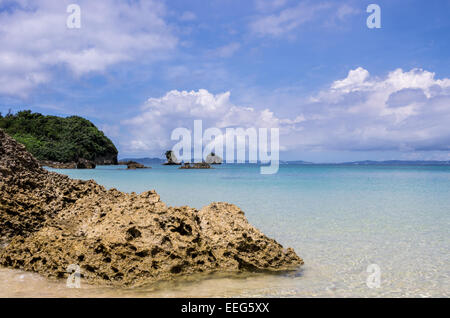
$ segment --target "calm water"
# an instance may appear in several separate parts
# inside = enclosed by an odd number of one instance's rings
[[[113,187],[126,192],[140,192],[155,188],[168,205],[188,205],[199,208],[213,201],[226,201],[240,206],[251,223],[285,246],[293,247],[306,263],[300,272],[287,275],[255,275],[191,277],[187,280],[153,285],[137,289],[117,289],[92,287],[82,283],[82,289],[67,289],[64,282],[51,282],[35,274],[0,268],[0,296],[141,296],[184,297],[232,296],[237,297],[258,296],[289,297],[332,296],[394,297],[403,296],[426,297],[450,297],[450,167],[388,166],[320,166],[282,165],[277,175],[260,175],[258,166],[251,165],[223,165],[211,170],[180,170],[176,167],[155,165],[153,169],[128,171],[121,166],[101,166],[94,170],[57,170],[73,178],[92,179],[109,188]],[[381,287],[367,288],[367,266],[376,263],[381,268]]]

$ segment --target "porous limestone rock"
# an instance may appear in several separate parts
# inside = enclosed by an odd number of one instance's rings
[[[241,209],[229,203],[212,203],[200,210],[188,207],[170,207],[160,201],[159,195],[153,190],[138,194],[123,193],[115,189],[107,190],[93,181],[79,181],[42,169],[34,158],[20,145],[0,130],[0,236],[8,243],[0,252],[0,265],[36,272],[48,277],[63,278],[68,276],[67,269],[70,264],[80,265],[83,280],[89,283],[119,285],[137,285],[197,273],[255,271],[277,272],[298,268],[303,262],[291,248],[285,249],[274,240],[269,238],[248,223]]]
[[[5,241],[17,235],[27,235],[40,229],[48,218],[52,218],[60,211],[71,206],[75,201],[93,191],[106,191],[93,181],[72,180],[66,176],[44,170],[31,154],[26,151],[24,146],[8,136],[0,128],[0,240]]]

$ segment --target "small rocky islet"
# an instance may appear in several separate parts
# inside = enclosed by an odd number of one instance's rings
[[[142,164],[135,161],[121,161],[117,164],[122,165],[126,165],[128,170],[145,169],[151,169],[151,167],[148,167]]]
[[[205,162],[195,163],[190,163],[188,162],[183,164],[179,169],[211,169],[211,165]]]
[[[72,264],[80,265],[83,281],[93,284],[105,284],[117,286],[134,286],[191,274],[221,272],[276,272],[298,269],[304,262],[291,248],[284,248],[274,240],[269,238],[248,223],[243,211],[234,205],[222,202],[215,202],[199,210],[187,206],[171,207],[162,202],[158,194],[153,190],[138,194],[121,192],[115,189],[108,190],[93,181],[73,180],[66,176],[43,169],[39,163],[25,148],[0,129],[0,238],[2,242],[0,249],[0,265],[38,273],[49,278],[66,278],[69,274],[66,269]]]

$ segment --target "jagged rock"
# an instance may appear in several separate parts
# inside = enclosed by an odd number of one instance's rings
[[[212,167],[207,163],[203,162],[201,163],[195,163],[189,164],[191,163],[186,163],[178,169],[209,169]]]
[[[221,157],[216,155],[216,154],[212,152],[212,153],[207,156],[205,161],[209,164],[222,164],[223,161]]]
[[[165,165],[181,165],[181,161],[180,163],[173,151],[169,150],[171,151],[166,151],[165,155],[167,160],[167,162],[163,164]]]
[[[42,169],[38,162],[26,151],[24,146],[8,136],[0,128],[0,240],[8,240],[17,235],[26,236],[42,227],[47,219],[54,216],[60,211],[71,206],[76,200],[88,194],[92,191],[99,191],[102,187],[91,181],[72,180],[65,176]]]
[[[24,148],[0,130],[0,236],[7,241],[6,247],[0,250],[0,265],[36,272],[48,277],[63,278],[68,276],[67,267],[72,264],[80,265],[83,279],[89,283],[120,285],[135,285],[197,273],[253,271],[282,271],[298,268],[303,262],[292,249],[285,249],[274,240],[267,237],[249,224],[241,210],[232,204],[224,203],[213,203],[199,210],[188,207],[167,207],[154,190],[138,194],[127,194],[114,189],[108,190],[92,181],[79,181],[42,169],[37,162]]]

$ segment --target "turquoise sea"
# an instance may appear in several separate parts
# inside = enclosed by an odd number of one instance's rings
[[[154,165],[152,169],[126,170],[124,166],[100,166],[93,170],[53,170],[77,179],[93,179],[106,187],[128,192],[140,192],[155,188],[165,203],[175,206],[186,205],[199,208],[213,201],[225,201],[238,205],[245,213],[249,222],[286,247],[293,247],[306,263],[299,272],[282,275],[248,274],[232,276],[211,275],[207,277],[192,277],[185,281],[158,284],[142,288],[121,290],[86,286],[79,290],[68,290],[63,283],[48,283],[37,275],[2,269],[0,276],[9,275],[10,295],[21,296],[32,292],[32,287],[21,286],[14,294],[15,286],[32,278],[40,290],[40,296],[67,295],[98,296],[191,296],[195,297],[222,296],[244,297],[253,296],[288,297],[336,296],[389,297],[450,297],[450,166],[348,166],[326,165],[282,165],[276,175],[260,175],[258,165],[221,165],[209,170],[181,170],[174,166]],[[366,271],[369,264],[378,264],[380,271],[380,288],[369,288],[366,281],[370,274]]]

